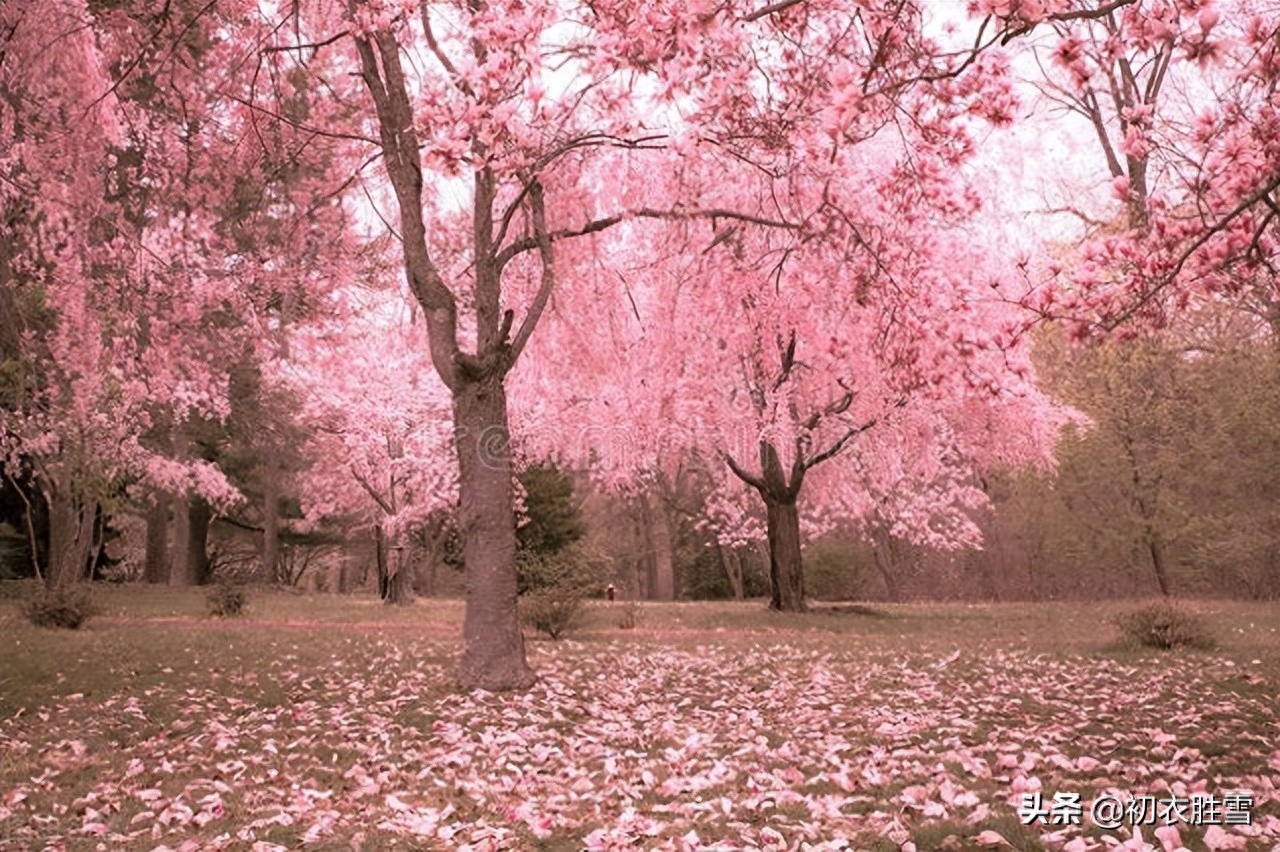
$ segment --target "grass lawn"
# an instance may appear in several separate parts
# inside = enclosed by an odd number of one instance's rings
[[[1213,652],[1156,653],[1123,647],[1110,618],[1134,604],[933,604],[834,608],[799,617],[765,613],[761,602],[644,604],[635,629],[619,629],[620,606],[593,605],[585,629],[558,643],[530,638],[529,653],[541,681],[524,694],[462,693],[451,682],[463,608],[459,601],[420,601],[410,608],[388,608],[369,598],[254,592],[246,617],[226,622],[203,618],[204,592],[119,586],[97,592],[105,612],[76,633],[33,628],[21,618],[16,600],[0,600],[0,848],[137,849],[843,849],[1143,849],[1274,849],[1280,842],[1280,607],[1212,601],[1191,603],[1219,640]],[[1249,792],[1251,825],[1150,825],[1106,830],[1090,821],[1090,803],[1109,796],[1152,795],[1159,801]],[[1056,793],[1081,795],[1083,824],[1023,826],[1016,813],[1023,795],[1038,792],[1048,809]]]

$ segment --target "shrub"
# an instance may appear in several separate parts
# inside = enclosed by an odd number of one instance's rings
[[[549,589],[575,589],[588,596],[602,592],[613,569],[612,559],[598,549],[581,542],[574,542],[553,553],[541,553],[522,549],[517,552],[519,594],[524,595]]]
[[[584,610],[584,598],[579,590],[569,587],[555,587],[532,592],[520,598],[520,608],[521,618],[524,624],[546,635],[554,640],[580,626]]]
[[[248,600],[247,590],[242,585],[224,582],[220,582],[210,588],[207,597],[210,616],[223,618],[236,617],[242,615]]]
[[[1165,601],[1161,601],[1118,615],[1114,622],[1128,640],[1140,646],[1164,650],[1172,650],[1186,648],[1204,650],[1212,648],[1215,644],[1212,635],[1198,617]]]
[[[616,612],[617,616],[617,625],[619,629],[630,630],[636,627],[640,619],[641,610],[639,602],[635,601],[627,601],[619,605]]]
[[[77,629],[100,611],[86,588],[79,586],[69,586],[42,590],[26,602],[24,612],[29,621],[36,626],[58,628]]]

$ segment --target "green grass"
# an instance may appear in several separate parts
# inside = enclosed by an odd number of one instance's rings
[[[592,601],[585,628],[561,643],[529,638],[530,657],[544,679],[527,697],[460,694],[451,679],[464,607],[459,600],[419,600],[412,608],[384,607],[377,599],[253,590],[243,619],[209,619],[204,591],[120,586],[95,590],[103,612],[79,632],[35,628],[23,620],[13,585],[0,590],[0,849],[89,841],[84,825],[109,825],[109,848],[149,848],[188,835],[208,841],[229,831],[295,849],[318,824],[325,843],[368,848],[423,848],[405,826],[406,815],[444,813],[473,837],[497,826],[517,848],[577,848],[592,829],[617,828],[627,807],[663,825],[656,835],[636,833],[634,843],[660,845],[695,829],[705,842],[728,836],[763,845],[766,830],[809,841],[824,835],[805,797],[847,797],[839,823],[860,848],[887,848],[888,820],[898,819],[919,849],[969,847],[977,831],[994,829],[1020,849],[1056,848],[1020,825],[1007,804],[1008,780],[973,778],[961,764],[975,757],[994,765],[1001,754],[1057,753],[1064,767],[1084,756],[1113,761],[1127,775],[1109,780],[1127,789],[1153,781],[1146,767],[1197,773],[1211,785],[1266,775],[1277,728],[1280,610],[1277,606],[1216,601],[1187,602],[1219,640],[1213,652],[1135,650],[1121,642],[1113,617],[1132,603],[940,604],[845,606],[800,616],[765,612],[763,602],[644,603],[635,629],[619,630],[613,606]],[[905,788],[933,790],[945,775],[965,784],[991,811],[984,819],[932,818],[897,800]],[[603,747],[635,795],[583,804],[560,790],[580,775],[605,790]],[[176,823],[151,831],[165,813],[147,795],[198,812],[217,783],[227,786],[207,827]],[[1047,789],[1090,790],[1103,770],[1078,771],[1043,762],[1034,767]],[[465,766],[448,762],[446,730],[455,724],[468,750]],[[877,785],[856,774],[877,766],[881,748],[894,769]],[[532,832],[539,813],[515,815],[520,803],[535,803],[552,826],[547,837]],[[534,745],[494,749],[484,743],[514,732]],[[683,777],[711,779],[700,798],[677,788]],[[746,778],[782,797],[763,811]],[[1177,746],[1152,749],[1152,730],[1172,731]],[[488,787],[518,764],[515,790]],[[734,767],[735,777],[715,778],[716,760]],[[386,776],[374,794],[361,778]],[[391,791],[404,801],[404,812],[386,804]],[[831,773],[848,763],[852,783]],[[457,845],[436,835],[433,849]],[[260,823],[282,813],[290,823]],[[335,823],[322,824],[331,802]],[[1199,833],[1183,834],[1194,850]],[[1280,812],[1269,803],[1257,815]]]

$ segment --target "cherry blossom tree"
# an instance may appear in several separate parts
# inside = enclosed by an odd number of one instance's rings
[[[345,313],[296,333],[289,360],[275,362],[276,380],[293,389],[303,403],[303,418],[313,434],[305,451],[315,462],[305,473],[300,488],[305,519],[310,525],[355,516],[357,522],[374,530],[380,565],[386,564],[387,602],[404,603],[412,601],[411,574],[404,554],[410,533],[455,508],[457,501],[457,477],[448,394],[427,362],[425,334],[421,324],[412,324],[405,314],[402,294],[348,293]]]
[[[51,507],[54,539],[76,544],[52,547],[55,577],[71,576],[85,552],[85,531],[103,499],[171,493],[188,507],[177,515],[201,529],[208,521],[208,509],[238,497],[223,475],[195,453],[191,424],[225,419],[229,373],[258,347],[269,353],[287,322],[321,304],[327,283],[344,274],[343,208],[328,178],[338,147],[308,136],[287,120],[264,121],[254,99],[284,101],[295,114],[308,112],[306,80],[283,66],[283,53],[271,51],[268,23],[253,4],[121,3],[93,8],[69,1],[50,5],[47,16],[24,4],[6,6],[4,84],[13,111],[6,114],[15,144],[5,149],[6,216],[16,225],[4,266],[15,285],[37,292],[53,316],[46,341],[30,335],[24,358],[40,367],[41,382],[5,415],[6,461],[11,466],[33,466]],[[175,564],[189,569],[186,542],[175,541]]]
[[[1196,299],[1226,297],[1258,315],[1280,340],[1280,296],[1276,289],[1280,177],[1277,84],[1280,79],[1280,7],[1273,2],[1210,3],[1145,0],[1094,3],[1083,0],[980,2],[971,6],[1018,48],[1035,54],[1042,73],[1038,82],[1046,99],[1083,120],[1114,199],[1120,203],[1119,226],[1104,227],[1085,211],[1073,207],[1096,231],[1070,269],[1050,269],[1058,278],[1032,295],[1029,303],[1043,314],[1073,320],[1079,333],[1104,332],[1135,322],[1162,325]]]
[[[570,386],[554,433],[577,436],[561,450],[594,460],[598,475],[620,483],[651,466],[661,467],[694,452],[719,461],[718,489],[710,507],[724,544],[765,536],[769,544],[773,609],[804,610],[801,507],[810,533],[866,519],[889,524],[895,534],[942,547],[976,546],[981,539],[970,512],[987,504],[976,475],[996,465],[1049,464],[1057,431],[1068,415],[1036,388],[1020,313],[1012,301],[1018,270],[1005,268],[999,253],[981,242],[982,231],[947,225],[941,212],[967,207],[966,194],[936,187],[941,204],[931,217],[918,198],[921,183],[902,181],[897,159],[863,158],[855,180],[825,183],[824,196],[841,199],[841,209],[862,211],[855,238],[843,243],[798,229],[735,227],[729,237],[703,225],[704,250],[682,255],[655,241],[647,253],[632,249],[629,268],[617,270],[621,286],[593,291],[556,318],[542,343],[575,364],[589,364]],[[736,193],[747,178],[723,184]],[[534,364],[555,363],[546,351]]]
[[[169,464],[143,446],[141,437],[151,426],[150,398],[177,394],[192,408],[214,408],[216,396],[200,380],[167,382],[148,372],[168,359],[153,359],[138,320],[142,314],[123,286],[146,261],[144,251],[121,221],[122,211],[110,191],[112,176],[107,153],[118,147],[125,133],[104,67],[104,61],[76,3],[54,3],[41,15],[29,7],[5,7],[3,85],[12,110],[6,111],[5,135],[13,140],[3,153],[3,195],[9,232],[4,265],[5,286],[33,292],[52,312],[43,336],[27,331],[22,354],[31,371],[19,394],[2,412],[4,464],[10,473],[28,466],[50,510],[50,547],[46,581],[57,586],[81,578],[101,543],[99,523],[102,501],[118,497],[127,480],[144,472],[169,486],[196,489],[215,500],[231,499],[234,493],[217,471],[202,463]]]
[[[515,610],[514,542],[506,376],[515,367],[569,268],[576,279],[611,279],[590,248],[570,247],[575,238],[596,237],[634,219],[666,227],[712,220],[798,230],[761,196],[744,208],[717,207],[680,182],[676,165],[699,140],[710,143],[723,158],[782,173],[794,159],[818,161],[906,114],[939,151],[967,143],[947,130],[952,117],[973,110],[1005,115],[1010,101],[998,84],[999,66],[969,50],[941,51],[922,35],[922,9],[915,3],[866,2],[851,12],[844,4],[648,4],[641,10],[629,3],[487,5],[483,4],[354,2],[349,32],[376,116],[383,165],[395,194],[407,281],[426,318],[433,366],[451,393],[459,464],[462,538],[468,577],[468,611],[460,673],[469,685],[512,687],[529,682]],[[334,43],[330,27],[313,44]]]

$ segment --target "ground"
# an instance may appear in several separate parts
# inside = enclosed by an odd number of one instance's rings
[[[457,601],[422,601],[404,610],[366,599],[256,592],[246,618],[226,622],[203,618],[203,593],[122,587],[99,592],[106,611],[78,633],[37,629],[20,620],[16,601],[0,601],[0,848],[139,849],[686,849],[960,849],[981,846],[1023,849],[1271,849],[1280,843],[1280,607],[1221,602],[1192,603],[1219,639],[1217,651],[1161,653],[1124,648],[1110,619],[1129,604],[900,605],[787,616],[766,613],[761,602],[644,604],[635,629],[620,629],[625,605],[594,604],[585,629],[566,641],[528,643],[540,682],[525,694],[462,693],[450,678],[462,612]],[[1206,793],[1183,821],[1104,830],[1089,819],[1094,801],[1151,794],[1161,807]],[[1017,811],[1036,792],[1050,812],[1055,794],[1080,794],[1082,824],[1023,826]]]

